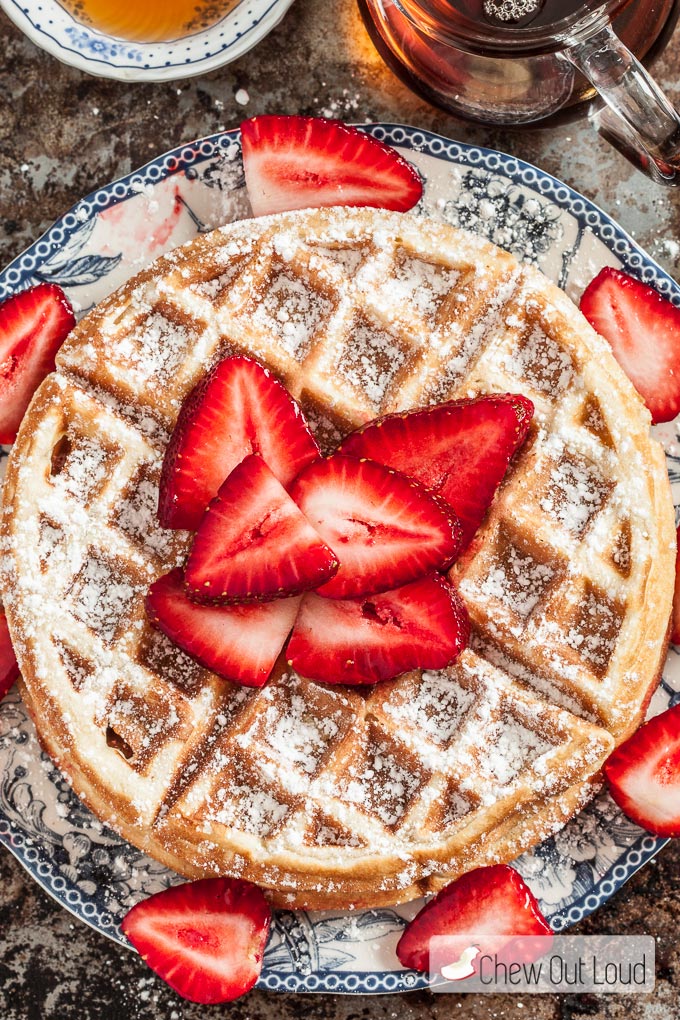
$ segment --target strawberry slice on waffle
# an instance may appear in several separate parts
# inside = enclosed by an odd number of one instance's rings
[[[185,585],[190,598],[196,601],[226,603],[276,599],[300,593],[324,584],[338,571],[338,560],[258,454],[249,455],[233,470],[210,503],[196,534],[185,569]]]
[[[358,458],[369,458],[406,474],[437,494],[453,508],[462,526],[462,550],[468,545],[483,519],[506,473],[511,460],[526,438],[534,408],[529,399],[516,393],[476,397],[389,415],[371,422],[352,433],[340,444],[338,452]]]
[[[329,600],[312,593],[304,595],[287,650],[288,663],[302,676],[328,684],[371,684],[392,678],[410,669],[421,668],[440,669],[452,662],[467,644],[469,637],[469,621],[467,612],[455,589],[441,577],[435,575],[418,580],[389,592],[349,600]]]
[[[225,678],[249,687],[260,687],[265,684],[293,626],[301,598],[281,599],[264,603],[241,604],[229,606],[210,606],[198,605],[187,597],[182,570],[177,568],[153,582],[146,597],[146,610],[149,621],[200,664]]]
[[[314,528],[336,552],[340,562],[337,574],[318,589],[321,596],[341,599],[393,589],[435,570],[443,569],[451,564],[460,546],[460,526],[452,511],[412,479],[372,461],[336,455],[317,462],[303,470],[290,487],[290,493]]]
[[[287,486],[306,465],[319,457],[319,449],[296,402],[272,374],[257,362],[244,356],[233,356],[220,361],[194,389],[184,403],[165,454],[160,484],[158,515],[162,527],[195,531],[199,526],[207,506],[231,471],[249,454],[259,453],[278,480]]]
[[[19,676],[19,668],[12,644],[5,613],[0,608],[0,701],[7,694]]]

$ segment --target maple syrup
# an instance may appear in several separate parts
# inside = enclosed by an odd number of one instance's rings
[[[562,114],[567,108],[595,96],[594,86],[560,52],[568,45],[563,27],[585,16],[596,16],[601,24],[609,17],[619,38],[640,59],[649,60],[665,46],[676,25],[680,0],[357,0],[370,38],[389,67],[415,92],[446,111],[478,122],[519,126]]]
[[[109,36],[137,42],[159,42],[182,38],[201,31],[214,25],[234,7],[238,0],[217,0],[205,2],[198,0],[142,0],[136,3],[121,2],[117,0],[61,0],[62,4],[79,21]]]

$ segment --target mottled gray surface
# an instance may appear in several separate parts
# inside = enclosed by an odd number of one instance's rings
[[[420,102],[384,68],[371,46],[353,1],[298,0],[277,29],[257,49],[234,64],[200,78],[163,84],[133,85],[93,78],[64,66],[26,41],[0,12],[0,265],[16,255],[79,197],[183,141],[238,124],[242,117],[264,112],[320,113],[352,120],[393,120],[422,126],[462,140],[498,148],[535,163],[586,194],[619,220],[670,272],[680,276],[680,193],[662,190],[638,174],[592,133],[585,119],[541,129],[515,131],[462,124]],[[445,1020],[456,1018],[525,1018],[529,1020],[615,1020],[673,1020],[680,1015],[680,952],[677,935],[680,912],[680,846],[674,845],[634,878],[625,889],[580,928],[581,932],[648,933],[658,938],[657,990],[650,996],[434,996],[422,992],[400,997],[275,996],[255,993],[228,1007],[199,1007],[183,1003],[147,970],[142,962],[72,918],[34,885],[6,851],[0,850],[0,1020],[195,1020],[216,1017],[255,1020],[306,1018]],[[671,97],[680,104],[680,53],[675,39],[654,69]],[[239,106],[233,97],[240,88],[249,94],[248,106]]]

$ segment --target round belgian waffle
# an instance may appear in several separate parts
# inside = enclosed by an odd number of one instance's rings
[[[90,313],[72,333],[27,413],[11,457],[5,489],[3,596],[24,680],[22,689],[45,745],[90,808],[133,843],[188,876],[230,873],[271,888],[281,905],[310,907],[388,904],[412,898],[475,866],[510,859],[563,825],[589,796],[604,758],[640,721],[664,660],[674,572],[673,510],[662,450],[649,436],[649,415],[608,350],[564,294],[533,269],[477,238],[426,219],[371,210],[335,209],[245,221],[201,237],[156,262]],[[157,485],[165,446],[184,397],[215,361],[231,352],[248,352],[270,368],[298,400],[326,450],[351,429],[378,414],[487,391],[522,392],[536,403],[533,428],[472,547],[452,572],[473,619],[473,642],[453,666],[440,673],[410,673],[367,690],[327,687],[279,669],[263,690],[241,689],[203,670],[147,624],[142,600],[151,581],[183,560],[191,536],[160,530],[156,517]]]

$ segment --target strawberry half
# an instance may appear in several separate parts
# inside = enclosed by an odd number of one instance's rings
[[[259,455],[249,455],[237,466],[220,488],[217,496],[210,504],[196,534],[185,570],[186,590],[191,598],[203,602],[222,602],[266,600],[292,595],[317,587],[332,577],[338,569],[338,562],[332,550],[326,545]]]
[[[680,645],[680,526],[677,527],[676,534],[676,552],[675,579],[671,623],[670,639],[673,644]]]
[[[14,443],[19,426],[35,390],[47,375],[54,370],[56,353],[75,323],[75,316],[63,291],[56,284],[43,283],[17,294],[0,304],[0,444]]]
[[[386,416],[364,426],[348,436],[340,445],[339,452],[356,457],[367,457],[397,470],[417,480],[444,499],[454,510],[462,526],[462,548],[466,547],[481,523],[508,468],[510,461],[526,437],[534,408],[530,400],[520,395],[503,394],[449,402],[431,407]]]
[[[260,687],[265,684],[293,625],[301,599],[284,599],[260,604],[225,606],[202,606],[190,601],[185,592],[182,571],[178,567],[152,584],[146,598],[146,611],[150,622],[200,664],[227,679],[251,687]]]
[[[285,486],[309,463],[319,457],[319,449],[296,402],[268,370],[250,358],[236,355],[220,361],[194,389],[183,404],[175,429],[166,450],[160,484],[158,516],[162,526],[168,528],[196,530],[210,501],[231,471],[249,454],[260,453],[278,480]]]
[[[5,613],[0,608],[0,701],[8,693],[19,675],[19,669],[10,636]]]
[[[581,297],[580,309],[594,329],[608,341],[616,359],[643,399],[652,416],[653,423],[671,421],[680,411],[680,310],[651,287],[612,267],[605,267],[590,283]]]
[[[328,600],[311,593],[304,596],[287,651],[288,663],[302,676],[329,684],[371,684],[392,678],[408,670],[418,668],[440,669],[452,662],[467,644],[469,637],[469,622],[466,610],[455,589],[436,574],[383,594],[353,600]]]
[[[322,596],[341,599],[393,589],[427,573],[450,565],[460,546],[460,526],[451,511],[411,479],[372,461],[336,455],[308,466],[291,484],[290,493],[314,528],[338,555],[340,565],[336,576],[318,589]]]
[[[265,115],[244,121],[241,125],[242,151],[247,190],[254,215],[258,216],[298,209],[331,206],[370,206],[400,211],[411,209],[422,196],[422,182],[416,170],[392,148],[361,131],[338,121],[312,117]]]
[[[663,836],[680,836],[680,704],[648,721],[612,753],[603,767],[612,797],[629,818],[652,833]]]
[[[473,943],[484,953],[501,955],[514,936],[551,936],[552,930],[543,916],[535,898],[519,874],[506,864],[480,868],[469,872],[447,886],[425,905],[407,926],[396,947],[396,953],[403,966],[420,971],[430,971],[430,940],[435,936],[447,936],[453,959]]]
[[[253,987],[260,973],[271,921],[271,910],[261,890],[249,882],[228,878],[209,878],[170,887],[136,904],[125,916],[121,925],[123,932],[150,968],[184,999],[203,1004],[215,1004],[233,1000],[243,995]]]

